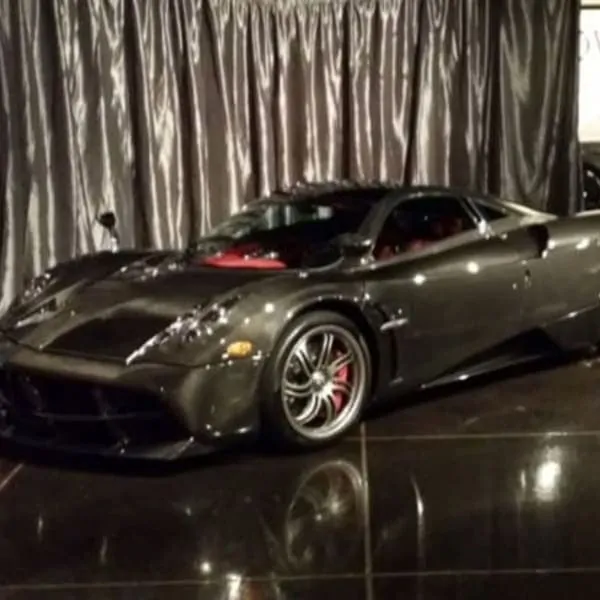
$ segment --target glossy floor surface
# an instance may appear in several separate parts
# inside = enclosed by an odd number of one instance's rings
[[[351,439],[334,449],[309,456],[275,457],[250,452],[211,463],[198,463],[171,469],[133,465],[85,464],[57,457],[26,456],[26,463],[5,450],[0,481],[0,599],[169,599],[192,600],[359,599],[472,600],[597,598],[600,581],[600,362],[579,362],[547,370],[519,373],[416,397],[403,405],[373,417]]]

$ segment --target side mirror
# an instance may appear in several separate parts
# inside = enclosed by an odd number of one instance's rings
[[[112,212],[104,212],[98,216],[97,220],[104,228],[108,230],[112,233],[116,225],[116,215]]]
[[[119,238],[118,234],[116,230],[116,217],[114,212],[110,211],[99,214],[97,218],[97,222],[109,232],[111,245],[111,250],[116,253],[119,249]]]
[[[342,234],[338,239],[340,247],[344,256],[355,258],[362,258],[372,251],[374,245],[372,240],[356,233],[348,233],[346,234]]]

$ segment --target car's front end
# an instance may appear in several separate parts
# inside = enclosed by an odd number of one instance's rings
[[[256,203],[183,252],[116,252],[81,258],[53,269],[33,281],[0,321],[0,436],[36,445],[105,454],[171,458],[211,450],[258,432],[264,368],[286,325],[307,304],[331,300],[342,303],[347,295],[351,309],[362,305],[364,286],[348,277],[343,266],[347,247],[352,264],[370,248],[370,241],[357,234],[368,216],[374,212],[374,203],[388,191],[377,187],[372,198],[361,189],[341,191],[353,201],[340,202],[334,187],[322,201],[310,195],[302,201],[291,197]]]
[[[0,324],[0,436],[20,443],[98,454],[168,459],[210,451],[253,435],[258,428],[257,386],[275,324],[267,318],[259,323],[251,318],[262,310],[251,291],[252,285],[270,275],[213,270],[200,275],[192,268],[179,268],[161,258],[158,267],[135,264],[67,293],[64,284],[55,285],[52,276],[37,278]]]
[[[254,391],[262,361],[249,357],[192,367],[146,362],[133,365],[123,365],[115,361],[39,351],[2,337],[0,341],[0,353],[6,361],[0,371],[0,436],[22,444],[95,454],[170,459],[211,451],[253,434],[257,425]]]

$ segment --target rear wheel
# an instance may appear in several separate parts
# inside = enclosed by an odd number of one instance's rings
[[[339,314],[330,312],[314,312],[299,317],[287,330],[273,356],[272,362],[267,374],[269,388],[264,403],[266,435],[289,447],[312,448],[327,445],[340,438],[359,420],[371,390],[371,361],[368,347],[360,331],[353,322]]]

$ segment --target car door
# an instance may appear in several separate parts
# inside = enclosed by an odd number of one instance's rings
[[[460,226],[419,246],[412,247],[392,257],[381,255],[374,257],[378,264],[368,279],[367,288],[370,297],[385,308],[386,320],[382,328],[391,338],[397,358],[394,374],[395,382],[423,383],[443,375],[478,354],[520,333],[523,323],[525,277],[520,254],[514,246],[497,237],[486,237],[465,200],[457,195],[436,194],[401,200],[392,208],[381,228],[380,237],[390,238],[391,223],[401,224],[396,235],[401,237],[427,223],[433,225],[441,219],[452,220]],[[535,240],[530,239],[529,250],[532,256],[538,251]],[[379,237],[376,249],[382,249]]]

